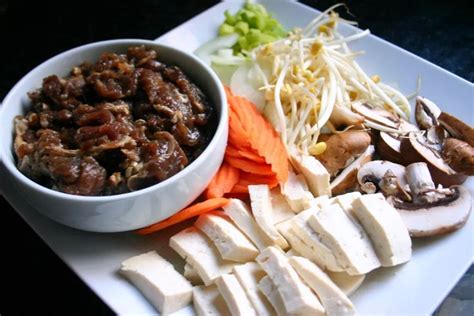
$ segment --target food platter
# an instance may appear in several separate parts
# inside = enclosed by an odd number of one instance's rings
[[[117,313],[156,313],[153,308],[140,293],[117,273],[120,262],[129,257],[154,249],[166,258],[174,261],[179,258],[167,246],[168,237],[180,230],[180,226],[151,236],[140,236],[130,233],[123,233],[110,235],[86,233],[64,227],[40,216],[15,189],[2,184],[2,192],[11,204],[38,234],[93,291]],[[431,314],[473,261],[473,222],[472,217],[464,228],[447,236],[415,241],[411,263],[395,268],[378,270],[369,274],[362,287],[351,297],[360,314]],[[415,90],[418,76],[423,80],[420,93],[428,96],[457,116],[468,117],[470,109],[461,105],[468,100],[472,100],[472,84],[393,45],[372,35],[354,43],[353,47],[365,50],[366,54],[358,60],[368,73],[377,73],[388,82],[397,84],[402,93],[409,94]],[[213,37],[226,9],[235,11],[241,6],[241,2],[223,2],[206,11],[157,39],[161,43],[168,44],[190,52]],[[314,17],[317,11],[295,2],[279,1],[264,1],[265,7],[289,28],[304,25]],[[471,178],[466,184],[472,194],[474,185]],[[183,314],[192,314],[192,309],[188,307],[179,312]],[[467,123],[473,125],[472,113]]]

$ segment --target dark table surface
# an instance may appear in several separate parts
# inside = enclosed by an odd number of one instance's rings
[[[179,1],[139,0],[119,2],[115,1],[68,1],[56,2],[42,1],[0,0],[0,37],[3,43],[1,47],[0,101],[14,84],[32,68],[53,56],[66,50],[83,44],[107,39],[124,38],[135,38],[154,39],[216,3],[216,1]],[[44,243],[0,195],[2,251],[1,268],[2,273],[1,286],[3,293],[0,303],[0,315],[15,314],[112,314],[111,310],[101,302]],[[437,1],[390,1],[346,0],[348,6],[362,28],[370,28],[371,32],[472,82],[474,78],[474,25],[472,1]],[[303,2],[322,10],[339,1],[308,1]]]

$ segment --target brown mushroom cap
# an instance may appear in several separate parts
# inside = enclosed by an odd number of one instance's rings
[[[420,162],[426,162],[430,171],[433,181],[437,184],[441,184],[445,187],[462,184],[466,180],[466,176],[458,173],[449,166],[443,159],[440,154],[424,145],[424,138],[423,138],[412,133],[410,133],[408,137],[402,139],[400,148],[402,154],[405,158],[405,161],[409,163]]]
[[[352,110],[358,114],[375,123],[383,125],[396,130],[400,124],[400,119],[394,114],[381,108],[377,108],[373,107],[368,104],[359,102],[352,102]]]
[[[454,138],[446,138],[443,144],[442,155],[446,162],[452,168],[456,171],[464,174],[470,176],[474,176],[474,147],[470,146],[467,142]]]
[[[360,168],[365,164],[371,160],[374,152],[374,148],[371,144],[364,153],[363,153],[354,161],[347,167],[330,183],[332,194],[335,195],[341,194],[352,188],[354,188],[357,182],[357,174]]]
[[[467,142],[470,146],[474,147],[474,128],[473,128],[459,119],[452,115],[443,111],[439,116],[438,119],[443,127],[454,137]]]
[[[381,131],[376,139],[375,146],[378,153],[382,159],[390,161],[396,163],[404,165],[410,164],[409,163],[401,152],[401,136]],[[416,126],[401,119],[399,129],[407,133],[411,131],[415,131],[419,130]]]
[[[456,192],[454,196],[443,201],[438,202],[434,206],[426,205],[422,205],[414,207],[410,202],[410,208],[403,208],[403,204],[395,206],[412,237],[425,237],[443,234],[457,230],[465,224],[469,216],[472,206],[471,194],[467,189],[461,186],[454,186],[452,187]]]

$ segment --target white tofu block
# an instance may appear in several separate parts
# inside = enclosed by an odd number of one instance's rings
[[[230,272],[236,263],[234,262],[222,259],[218,251],[209,239],[200,231],[196,227],[192,226],[192,227],[187,228],[170,238],[169,245],[174,250],[190,264],[197,272],[203,281],[205,285],[210,285],[221,275]]]
[[[311,214],[308,220],[310,227],[317,233],[321,240],[334,254],[338,262],[345,271],[352,275],[366,274],[370,271],[379,267],[380,263],[368,236],[359,224],[350,218],[348,214],[337,204],[327,205],[318,211]]]
[[[195,286],[193,289],[193,305],[197,315],[200,316],[226,316],[231,314],[224,299],[220,293],[216,285],[214,284],[209,286]]]
[[[295,233],[292,227],[292,220],[288,220],[288,221],[278,224],[277,228],[278,228],[279,232],[283,235],[290,245],[292,250],[298,254],[296,255],[301,255],[318,264],[320,260],[320,254],[313,248],[309,245]]]
[[[345,211],[349,214],[353,215],[352,212],[352,205],[353,201],[360,197],[362,193],[358,192],[350,192],[345,194],[336,196],[333,200],[340,205],[343,209]]]
[[[330,199],[327,195],[324,195],[313,198],[309,203],[309,207],[305,209],[314,208],[316,208],[315,207],[319,209],[328,204],[331,204],[330,200],[334,199],[332,198]]]
[[[408,231],[399,214],[393,206],[388,203],[383,195],[379,193],[377,194],[371,194],[363,195],[352,202],[352,212],[365,229],[371,240],[382,266],[392,266],[404,263],[410,260],[412,251],[411,240]]]
[[[250,197],[251,205],[252,212],[257,223],[260,227],[266,236],[276,245],[277,245],[283,249],[287,249],[289,246],[285,239],[281,235],[277,230],[273,224],[272,215],[272,204],[270,192],[268,185],[249,185],[248,188]]]
[[[122,262],[120,271],[134,286],[138,288],[160,313],[166,314],[174,312],[191,303],[192,297],[192,286],[183,276],[174,269],[173,265],[160,256],[157,252],[152,251],[128,259]]]
[[[245,233],[250,240],[256,245],[259,250],[262,250],[269,246],[273,244],[272,240],[267,237],[263,232],[253,217],[251,212],[246,204],[242,201],[238,199],[230,199],[230,202],[225,206],[223,208],[225,212],[241,231]]]
[[[336,285],[348,296],[352,294],[360,287],[363,282],[365,278],[365,274],[359,275],[350,275],[345,272],[340,272],[326,271],[327,274]]]
[[[264,276],[259,282],[258,286],[260,291],[266,298],[270,303],[278,316],[286,316],[285,306],[282,298],[277,288],[273,283],[269,276]]]
[[[195,269],[188,263],[186,263],[184,267],[184,272],[183,274],[186,279],[191,282],[192,285],[199,285],[203,284],[203,282],[201,278]]]
[[[274,225],[289,219],[293,217],[295,213],[289,205],[284,195],[280,191],[280,187],[277,187],[270,190],[272,207],[272,214],[271,218]]]
[[[295,270],[290,265],[286,256],[282,251],[275,247],[269,247],[260,253],[256,260],[271,279],[273,283],[276,287],[284,303],[286,313],[292,315],[324,315],[324,310],[315,294],[311,290],[299,277]]]
[[[290,154],[290,159],[294,168],[300,173],[304,175],[309,188],[310,192],[316,197],[323,195],[331,196],[330,180],[330,176],[327,170],[321,163],[321,162],[314,157],[310,155],[301,154],[293,150]]]
[[[337,287],[337,286],[319,267],[307,259],[302,257],[292,257],[288,260],[292,266],[308,286],[311,287],[318,296],[324,308],[327,315],[355,315],[355,309],[352,303],[343,291]]]
[[[287,182],[282,186],[282,192],[288,204],[294,212],[298,213],[310,206],[310,201],[314,198],[310,191],[303,175],[301,174],[297,175],[293,172],[290,171],[289,173]]]
[[[215,245],[223,259],[239,262],[247,262],[255,259],[259,252],[255,246],[250,241],[236,226],[223,216],[224,212],[209,212],[199,216],[194,225],[202,231]]]
[[[232,316],[253,316],[257,315],[256,312],[242,287],[235,276],[231,274],[225,274],[217,278],[215,282],[221,294],[226,302]]]
[[[266,316],[275,315],[275,312],[272,307],[270,303],[263,294],[258,288],[258,284],[261,279],[266,275],[262,268],[255,262],[249,262],[243,265],[235,266],[233,269],[233,273],[245,291],[245,292],[256,312],[260,316]]]
[[[287,252],[286,250],[286,256],[288,257],[297,256],[301,255],[301,254],[297,252],[294,248],[290,248]],[[290,245],[291,247],[291,242]]]
[[[321,209],[317,207],[313,207],[302,212],[293,218],[291,222],[294,233],[303,241],[310,247],[312,255],[311,257],[304,256],[318,264],[321,268],[333,271],[345,271],[338,262],[332,250],[323,243],[314,229],[309,226],[308,220],[312,213],[316,212]]]

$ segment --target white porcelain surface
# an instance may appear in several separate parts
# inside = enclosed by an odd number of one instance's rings
[[[154,249],[174,263],[183,263],[167,245],[169,236],[178,231],[182,227],[175,227],[151,236],[138,236],[131,233],[109,234],[96,234],[77,231],[57,224],[41,216],[25,203],[24,196],[5,184],[3,191],[9,202],[58,255],[118,314],[150,314],[157,313],[140,293],[117,273],[121,261],[134,255]],[[377,270],[369,274],[361,288],[351,297],[360,315],[430,315],[474,260],[474,222],[472,214],[470,220],[461,230],[445,236],[415,241],[412,261],[400,267]],[[419,75],[422,80],[421,94],[430,97],[450,112],[464,118],[472,125],[474,121],[473,109],[474,91],[472,84],[418,57],[374,36],[359,41],[356,45],[366,51],[367,55],[359,59],[364,68],[371,74],[378,73],[386,82],[396,82],[405,94],[413,93]],[[215,6],[159,38],[158,42],[174,45],[181,49],[192,51],[203,42],[213,37],[226,9],[237,10],[241,4],[231,0]],[[305,25],[318,12],[302,4],[268,0],[264,1],[266,8],[288,27]],[[175,315],[193,315],[191,306],[179,311]],[[466,184],[473,195],[474,182],[471,178]],[[3,174],[0,168],[0,179]]]
[[[0,133],[2,140],[0,147],[0,155],[6,171],[4,181],[13,183],[17,191],[22,193],[30,204],[43,214],[65,225],[79,229],[97,232],[115,232],[132,230],[146,226],[168,217],[187,205],[200,195],[222,162],[227,140],[227,108],[225,94],[222,85],[212,70],[192,55],[162,44],[145,40],[126,39],[100,42],[86,45],[65,52],[45,62],[26,75],[5,97],[0,114]],[[51,190],[32,181],[17,170],[12,151],[13,118],[19,114],[24,114],[29,104],[27,93],[41,86],[42,79],[52,74],[66,77],[72,67],[86,61],[96,61],[102,52],[111,52],[124,53],[129,46],[142,44],[158,51],[159,59],[167,63],[179,65],[183,70],[206,94],[219,111],[219,122],[215,136],[202,154],[188,166],[176,175],[156,185],[134,192],[111,196],[97,197],[76,196]]]

